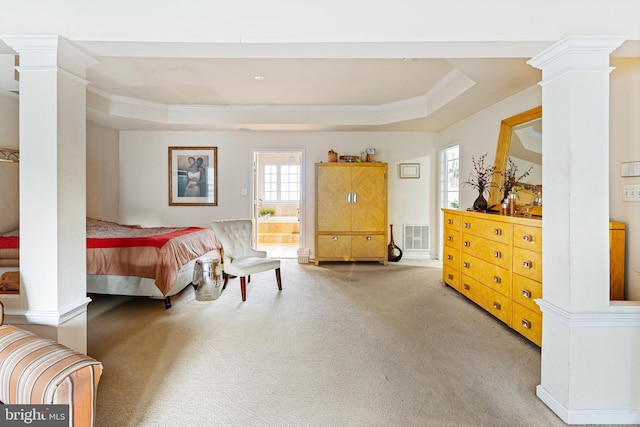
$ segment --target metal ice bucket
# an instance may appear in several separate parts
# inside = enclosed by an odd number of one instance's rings
[[[201,258],[196,261],[192,283],[196,286],[196,300],[201,301],[209,301],[217,299],[220,295],[223,285],[221,264],[220,259],[214,258]]]

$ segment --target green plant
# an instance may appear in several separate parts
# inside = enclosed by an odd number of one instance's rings
[[[260,215],[266,216],[269,215],[274,215],[275,213],[275,209],[271,208],[265,208],[260,210]]]

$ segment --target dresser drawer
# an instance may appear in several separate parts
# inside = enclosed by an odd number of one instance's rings
[[[443,282],[459,292],[460,289],[460,274],[459,270],[448,265],[444,264],[443,267]]]
[[[382,258],[386,259],[388,254],[388,245],[384,234],[375,234],[362,235],[351,235],[351,256],[355,258]]]
[[[542,284],[534,280],[521,276],[518,274],[513,274],[512,279],[512,298],[514,302],[518,303],[535,312],[540,313],[540,309],[533,299],[538,299],[542,298]]]
[[[345,260],[349,259],[351,255],[351,236],[347,235],[318,235],[317,239],[316,256],[322,258],[344,259]]]
[[[444,228],[444,242],[445,246],[447,246],[459,251],[460,249],[460,232],[452,229]]]
[[[512,263],[511,256],[511,249],[510,245],[493,241],[467,233],[463,233],[461,239],[462,251],[484,260],[492,264],[494,264],[506,269],[510,268]]]
[[[510,244],[512,238],[513,226],[514,225],[489,219],[479,218],[464,216],[461,221],[461,229],[464,233],[468,233],[502,243]]]
[[[447,246],[443,247],[443,265],[447,265],[456,269],[460,269],[460,251]]]
[[[460,292],[497,318],[508,325],[511,324],[512,311],[510,298],[507,297],[487,287],[470,277],[463,274],[461,277],[461,287]]]
[[[459,231],[460,229],[460,220],[461,216],[459,214],[445,213],[444,216],[444,228],[446,229],[450,229],[455,231]]]
[[[542,252],[542,227],[537,227],[515,224],[513,232],[513,242],[514,246],[537,252]]]
[[[542,316],[539,312],[535,312],[514,302],[512,305],[512,323],[511,327],[519,333],[537,345],[541,347],[542,325]]]
[[[465,253],[460,257],[462,258],[461,273],[469,276],[474,279],[506,296],[510,297],[511,291],[511,287],[510,274],[508,270],[501,267],[497,266]]]
[[[539,282],[542,282],[542,255],[540,252],[536,252],[520,248],[514,247],[513,250],[513,268],[512,266],[513,273],[515,273]]]

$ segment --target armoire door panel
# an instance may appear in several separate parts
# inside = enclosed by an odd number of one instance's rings
[[[343,167],[325,167],[317,169],[317,195],[316,199],[317,209],[317,232],[336,232],[351,231],[351,204],[347,202],[347,197],[350,197],[351,189],[351,169]]]
[[[352,181],[351,188],[355,199],[351,205],[352,211],[351,222],[352,232],[369,231],[385,231],[386,225],[386,211],[380,207],[386,206],[385,175],[385,169],[381,167],[371,167],[364,166],[352,168]]]

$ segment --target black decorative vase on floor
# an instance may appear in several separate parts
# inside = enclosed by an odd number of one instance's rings
[[[488,204],[487,200],[485,199],[483,195],[484,191],[482,189],[480,192],[479,190],[479,195],[473,204],[473,210],[478,211],[486,211]]]

